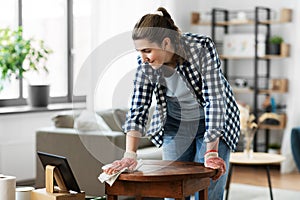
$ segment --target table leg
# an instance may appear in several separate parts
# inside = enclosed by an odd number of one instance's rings
[[[266,143],[265,147],[265,151],[267,154],[268,150],[269,142],[269,138],[270,130],[268,129],[266,130],[265,131],[265,145]]]
[[[199,196],[199,199],[208,200],[208,188],[205,189],[198,192]]]
[[[227,179],[226,184],[226,188],[225,186],[226,190],[226,195],[225,200],[229,199],[228,198],[230,186],[232,171],[233,165],[231,164],[229,164],[229,170]]]
[[[269,187],[270,194],[271,200],[273,200],[272,187],[271,183],[270,172],[269,165],[267,165],[266,168],[267,175]]]

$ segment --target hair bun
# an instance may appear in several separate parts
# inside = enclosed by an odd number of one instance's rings
[[[164,15],[162,11],[158,11],[158,10],[153,13],[154,14],[161,16],[165,16]]]
[[[157,11],[162,13],[163,15],[162,16],[166,17],[171,19],[171,17],[167,10],[165,8],[161,7],[160,6],[157,10]]]

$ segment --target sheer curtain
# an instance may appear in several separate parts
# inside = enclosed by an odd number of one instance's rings
[[[67,6],[66,1],[62,0],[46,0],[42,1],[36,0],[23,0],[22,2],[24,38],[34,37],[36,39],[43,39],[46,46],[53,50],[54,53],[50,55],[46,65],[49,69],[49,74],[40,72],[39,73],[33,72],[28,72],[24,74],[24,97],[27,98],[27,84],[39,85],[47,84],[51,84],[50,95],[52,97],[58,97],[67,95],[68,86],[66,76],[67,78],[67,29],[66,24],[67,14],[66,10]]]
[[[87,109],[98,110],[115,107],[128,107],[132,91],[132,82],[135,69],[137,65],[136,59],[137,53],[134,49],[133,43],[130,36],[135,23],[145,14],[154,12],[160,6],[164,6],[166,2],[162,1],[136,0],[127,1],[113,0],[98,1],[92,0],[91,15],[91,24],[90,28],[91,36],[91,51],[83,63],[79,71],[75,86],[75,90],[85,91],[87,94]]]
[[[0,0],[0,28],[7,28],[16,29],[18,26],[18,17],[17,13],[18,13],[17,7],[17,3],[19,3],[15,0],[9,1],[4,0]],[[9,99],[18,98],[19,96],[19,80],[15,79],[11,79],[11,81],[6,81],[2,83],[4,86],[3,90],[0,93],[0,99]]]

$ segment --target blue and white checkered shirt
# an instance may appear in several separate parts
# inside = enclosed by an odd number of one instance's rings
[[[186,60],[183,64],[176,67],[177,72],[181,75],[187,86],[199,104],[204,108],[206,129],[204,137],[204,142],[211,142],[220,137],[226,142],[232,151],[235,151],[240,133],[240,128],[239,111],[230,86],[222,73],[220,66],[221,64],[213,42],[209,37],[188,33],[183,33],[181,39],[182,44],[186,52]],[[131,130],[135,130],[140,132],[144,135],[149,136],[152,142],[159,147],[163,145],[164,124],[166,120],[167,113],[166,90],[165,84],[161,69],[155,71],[150,65],[142,63],[141,58],[138,58],[138,66],[135,77],[134,84],[134,90],[132,98],[131,107],[127,114],[126,121],[123,127],[125,133]],[[149,129],[146,131],[146,127],[153,94],[155,94],[157,103],[152,118]]]

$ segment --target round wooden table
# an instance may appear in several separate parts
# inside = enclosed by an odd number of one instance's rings
[[[269,166],[273,164],[277,164],[283,161],[286,158],[283,156],[278,154],[274,154],[258,152],[253,152],[253,156],[252,158],[248,158],[243,152],[239,152],[235,153],[231,153],[230,158],[230,164],[228,177],[226,187],[227,192],[226,193],[226,200],[228,199],[230,183],[231,179],[233,165],[241,165],[258,166],[258,165],[266,167],[266,171],[267,175],[269,188],[270,194],[271,199],[273,200],[272,188],[271,183],[270,173]]]
[[[205,168],[202,163],[188,162],[168,161],[148,160],[144,160],[142,165],[139,170],[131,173],[122,173],[114,183],[112,186],[105,184],[105,189],[108,200],[117,199],[119,195],[126,196],[133,196],[137,199],[142,199],[142,197],[168,198],[183,199],[188,196],[192,195],[196,192],[199,192],[199,197],[204,200],[208,200],[208,187],[210,183],[210,178],[216,174],[216,170]]]

